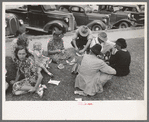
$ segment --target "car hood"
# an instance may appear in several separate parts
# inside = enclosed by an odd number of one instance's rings
[[[98,17],[96,18],[100,17],[98,18],[103,18],[108,16],[108,14],[104,14],[94,13],[86,13],[89,17],[93,16],[91,17]]]

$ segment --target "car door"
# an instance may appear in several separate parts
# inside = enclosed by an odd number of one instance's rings
[[[73,14],[75,18],[76,22],[78,26],[82,25],[86,25],[87,23],[87,19],[88,19],[86,15],[85,11],[82,7],[76,6],[72,6],[70,9],[70,10]]]

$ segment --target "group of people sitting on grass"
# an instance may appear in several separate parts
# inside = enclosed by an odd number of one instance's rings
[[[106,82],[111,79],[113,75],[118,76],[124,76],[128,75],[130,71],[129,66],[130,66],[131,58],[130,53],[126,49],[127,45],[125,39],[121,38],[114,42],[109,41],[105,32],[99,32],[98,37],[93,37],[91,30],[86,26],[82,26],[77,29],[74,37],[71,42],[71,43],[75,50],[76,55],[73,59],[71,63],[73,63],[72,69],[72,73],[76,74],[75,83],[75,87],[80,89],[73,92],[77,94],[85,96],[89,95],[92,96],[98,93],[103,93],[103,87]],[[24,33],[20,34],[17,39],[12,42],[12,59],[17,66],[17,73],[15,80],[13,80],[9,83],[13,84],[12,91],[14,95],[18,95],[30,92],[36,92],[40,96],[42,96],[44,86],[41,84],[43,77],[40,70],[44,70],[51,77],[55,76],[49,71],[49,63],[53,62],[58,64],[58,66],[71,57],[68,50],[64,48],[64,44],[63,39],[65,31],[61,31],[55,31],[53,34],[52,40],[48,43],[47,47],[48,55],[47,57],[43,55],[42,43],[38,42],[34,42],[32,50],[28,48],[29,43],[29,39],[25,35]],[[21,74],[25,77],[20,80]]]

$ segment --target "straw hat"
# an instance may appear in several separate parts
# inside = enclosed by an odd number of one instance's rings
[[[89,28],[86,26],[81,26],[80,28],[79,26],[79,31],[80,35],[84,37],[88,36],[89,32]]]
[[[98,38],[105,42],[107,41],[107,34],[105,32],[101,32],[98,34]]]

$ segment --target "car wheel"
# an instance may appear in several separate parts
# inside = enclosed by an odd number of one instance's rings
[[[92,30],[92,31],[96,31],[103,30],[101,26],[97,24],[95,25],[93,25]]]
[[[119,28],[125,28],[129,27],[128,23],[124,22],[121,22],[123,23],[120,23]]]

